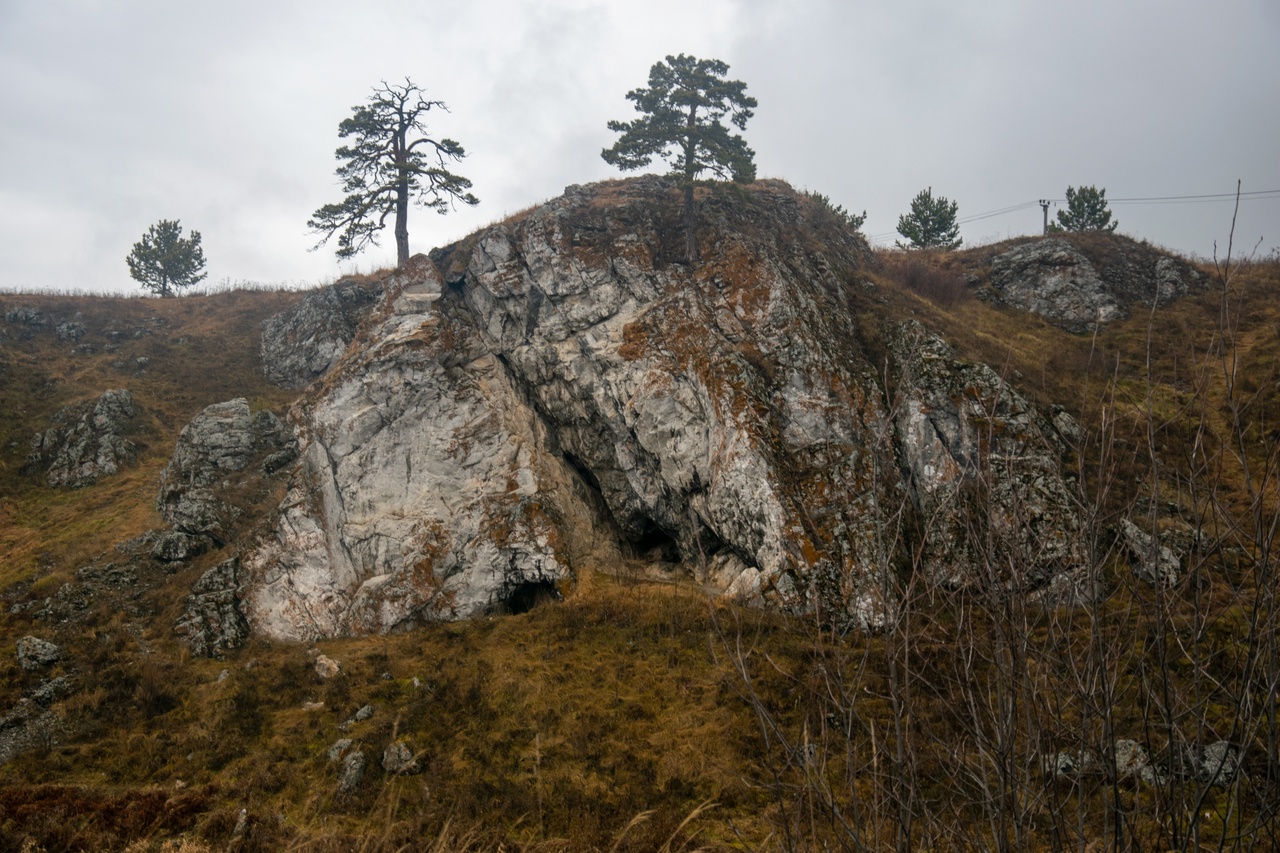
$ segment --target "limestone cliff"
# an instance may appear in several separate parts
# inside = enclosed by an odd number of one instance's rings
[[[958,528],[928,521],[959,499],[964,483],[982,483],[1028,570],[1004,581],[1029,588],[1071,568],[1072,515],[1051,426],[988,367],[957,362],[942,342],[918,325],[903,327],[877,315],[877,296],[863,273],[872,262],[866,243],[818,201],[774,182],[711,191],[700,201],[702,262],[680,264],[677,189],[659,178],[570,187],[562,197],[408,265],[382,282],[383,296],[332,370],[307,390],[291,416],[302,450],[272,535],[244,553],[245,615],[255,632],[296,639],[392,630],[426,620],[463,618],[509,605],[525,591],[571,582],[577,566],[611,567],[624,557],[681,562],[695,580],[743,601],[820,613],[842,624],[874,628],[892,611],[894,581],[922,552],[904,539],[904,518],[933,538],[926,557],[949,582],[965,583],[975,566]]]

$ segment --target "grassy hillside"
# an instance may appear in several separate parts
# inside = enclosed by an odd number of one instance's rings
[[[1247,264],[1202,294],[1082,337],[978,298],[997,246],[930,258],[885,253],[868,273],[881,307],[862,324],[873,337],[884,318],[914,316],[952,341],[960,356],[988,362],[1042,406],[1064,406],[1088,431],[1075,452],[1096,600],[1075,607],[982,589],[948,590],[902,574],[900,618],[884,634],[833,636],[805,621],[713,604],[691,586],[641,581],[635,566],[585,566],[563,602],[546,602],[527,612],[383,637],[321,642],[316,649],[257,640],[225,661],[192,659],[171,631],[181,600],[202,570],[229,555],[213,552],[172,576],[159,568],[89,603],[72,622],[49,624],[18,604],[56,595],[84,566],[110,563],[113,546],[161,524],[153,506],[157,477],[183,424],[205,405],[236,396],[283,414],[293,396],[263,382],[257,367],[257,324],[298,295],[246,292],[167,300],[3,295],[0,309],[36,308],[46,326],[5,323],[0,363],[0,716],[44,678],[69,675],[76,688],[49,708],[61,724],[36,748],[0,766],[0,850],[308,850],[1005,849],[1050,850],[1267,849],[1279,846],[1276,687],[1280,661],[1272,537],[1276,534],[1280,327],[1280,264]],[[83,490],[53,490],[25,466],[28,439],[63,406],[126,386],[143,407],[138,464]],[[1148,521],[1185,551],[1183,580],[1168,589],[1137,580],[1114,531],[1122,516]],[[1184,752],[1221,740],[1239,747],[1246,776],[1204,781],[1185,769]],[[27,673],[15,663],[14,642],[29,633],[56,641],[69,653],[50,673]],[[1149,782],[1107,770],[1122,740],[1140,743],[1164,778]],[[341,794],[341,764],[326,753],[342,737],[368,755],[363,785]],[[382,770],[383,749],[400,740],[412,750],[421,772],[398,777]],[[980,486],[963,510],[975,534],[988,535]],[[1055,755],[1096,759],[1075,778],[1054,776]],[[322,679],[313,662],[318,653],[340,662],[340,674]],[[58,341],[58,321],[86,327],[79,342]]]

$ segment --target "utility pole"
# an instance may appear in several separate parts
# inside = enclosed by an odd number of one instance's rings
[[[1042,208],[1043,214],[1043,228],[1042,235],[1047,236],[1048,232],[1048,211],[1050,204],[1050,200],[1040,199],[1038,202]]]

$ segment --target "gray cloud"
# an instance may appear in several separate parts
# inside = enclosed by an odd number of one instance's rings
[[[304,229],[311,210],[340,196],[333,173],[337,125],[379,80],[411,77],[453,110],[432,117],[431,131],[460,140],[471,154],[458,170],[472,178],[483,205],[445,217],[420,211],[409,222],[413,249],[421,251],[560,192],[565,185],[613,176],[598,152],[613,141],[604,122],[631,116],[624,92],[644,83],[649,65],[671,52],[723,58],[761,104],[745,135],[758,153],[759,172],[828,194],[851,209],[868,211],[867,233],[889,236],[913,194],[927,185],[960,203],[961,217],[1062,194],[1068,184],[1104,185],[1112,199],[1226,192],[1241,178],[1247,190],[1280,189],[1280,53],[1280,15],[1271,1],[1032,4],[1010,0],[980,3],[723,0],[621,4],[595,0],[387,2],[360,8],[336,2],[181,4],[148,0],[117,3],[8,0],[0,15],[0,286],[134,290],[122,259],[147,225],[164,217],[202,231],[211,279],[312,282],[390,262],[389,247],[340,266]],[[1230,225],[1230,204],[1115,205],[1122,231],[1181,250],[1208,255]],[[1280,199],[1242,204],[1239,238],[1249,244],[1265,234],[1264,252],[1280,243]],[[964,226],[969,243],[1038,231],[1041,211],[1036,206]]]

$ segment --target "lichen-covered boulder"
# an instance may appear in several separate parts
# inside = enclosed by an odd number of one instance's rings
[[[247,400],[240,398],[207,406],[181,431],[171,460],[161,473],[157,509],[175,532],[205,538],[219,546],[229,540],[239,515],[235,507],[222,499],[222,493],[233,477],[246,469],[258,455],[274,453],[291,446],[294,440],[290,430],[272,413],[264,410],[252,415]],[[190,543],[165,542],[165,548],[175,556],[180,547],[194,554]]]
[[[116,473],[120,467],[135,461],[137,447],[128,437],[141,410],[127,389],[115,389],[104,392],[97,400],[60,410],[47,430],[36,434],[31,441],[30,462],[45,469],[47,483],[53,487],[78,488],[93,484],[103,477]]]

